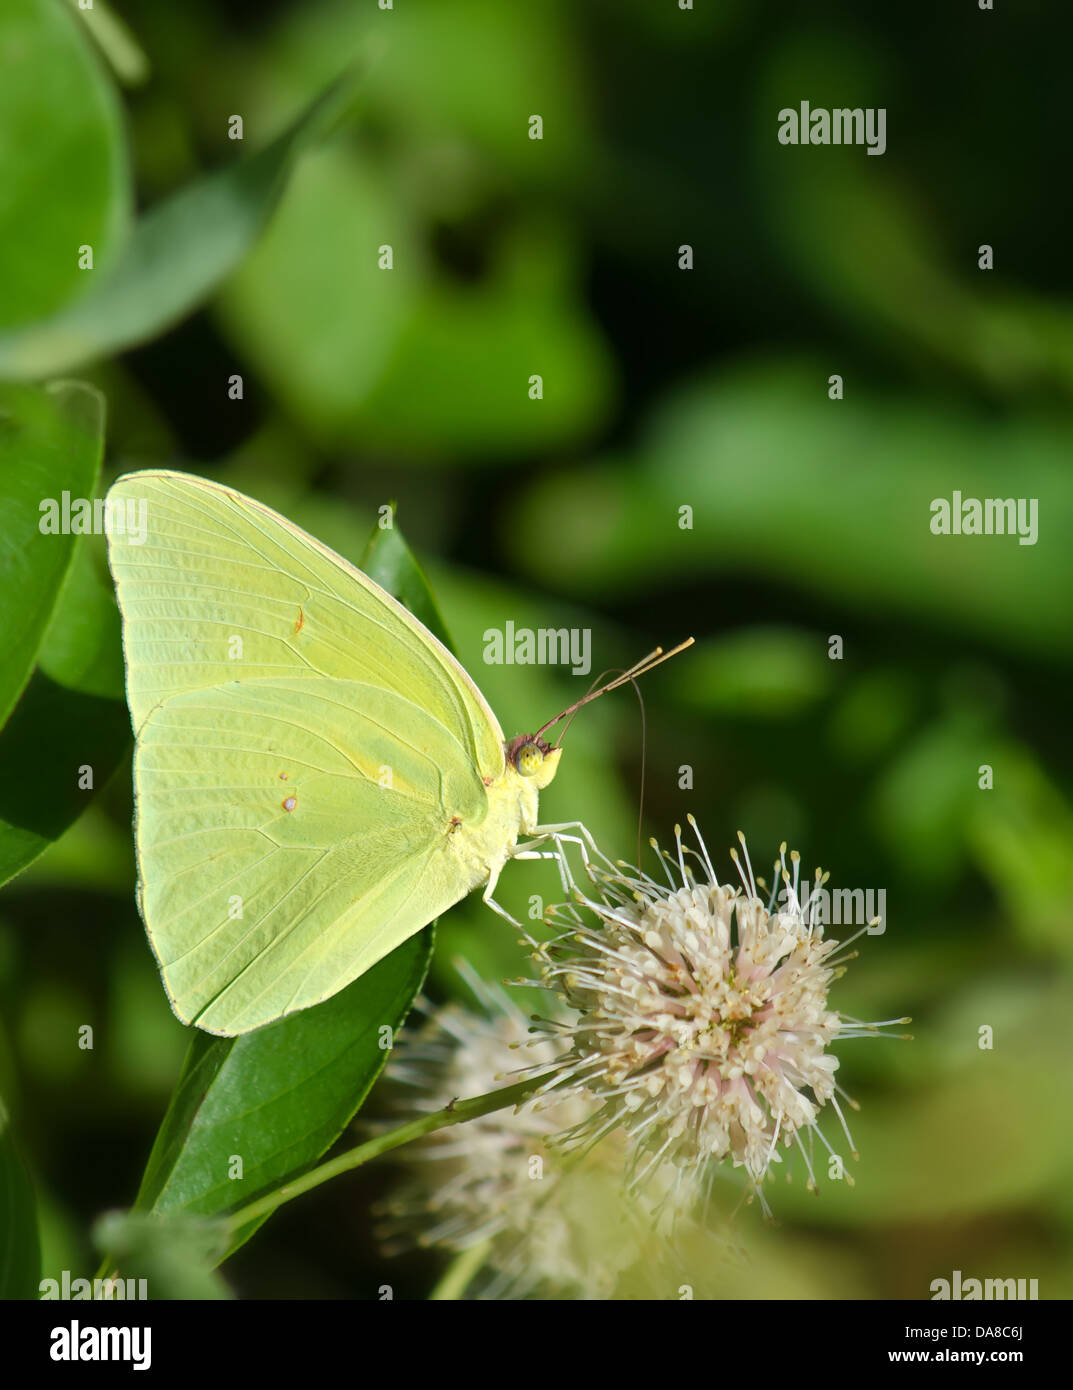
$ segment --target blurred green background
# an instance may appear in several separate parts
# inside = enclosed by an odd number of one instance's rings
[[[277,135],[355,52],[368,61],[353,121],[301,154],[266,233],[200,309],[142,345],[77,368],[108,398],[107,475],[157,464],[203,473],[253,493],[356,561],[381,505],[396,499],[401,526],[429,574],[459,652],[509,733],[536,728],[588,685],[565,671],[484,665],[482,633],[494,625],[591,627],[595,673],[693,633],[699,646],[647,679],[646,837],[695,812],[715,854],[744,829],[756,863],[786,839],[839,885],[887,889],[888,932],[864,941],[831,1003],[860,1019],[913,1015],[915,1042],[845,1043],[839,1079],[860,1102],[856,1183],[774,1188],[775,1233],[750,1208],[738,1221],[756,1253],[739,1291],[749,1296],[926,1298],[936,1277],[1036,1277],[1042,1298],[1072,1297],[1073,751],[1069,720],[1073,506],[1073,292],[1065,121],[1053,108],[1065,81],[1071,24],[1041,4],[990,14],[963,7],[707,2],[403,0],[389,13],[368,3],[124,3],[89,37],[74,26],[23,58],[24,89],[0,96],[0,330],[46,317],[73,292],[47,273],[50,240],[93,243],[106,270],[135,214],[236,155],[227,118],[243,115],[246,153]],[[0,897],[0,1071],[45,1208],[45,1271],[89,1265],[83,1232],[99,1210],[130,1203],[186,1044],[166,1005],[134,905],[128,761],[85,816]],[[240,1296],[375,1297],[380,1283],[423,1297],[437,1264],[428,1254],[386,1263],[375,1251],[368,1208],[389,1182],[387,1165],[322,1189],[276,1217],[225,1269]],[[643,745],[637,703],[627,690],[578,717],[543,816],[584,821],[613,856],[634,858]],[[490,979],[519,973],[514,935],[475,902],[443,919],[429,994],[459,992],[451,957],[462,954]],[[780,146],[776,111],[805,99],[815,106],[887,107],[888,152]],[[966,496],[1038,498],[1040,538],[932,536],[929,503],[957,489]],[[522,913],[531,894],[557,895],[544,866],[516,865],[503,877],[501,900]],[[91,1053],[68,1042],[87,1021],[98,1035]],[[100,544],[86,550],[97,581],[107,584]],[[976,268],[982,243],[994,246],[994,271]],[[827,659],[831,634],[844,637],[843,660]]]

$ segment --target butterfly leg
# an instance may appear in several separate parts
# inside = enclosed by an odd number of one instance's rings
[[[532,838],[515,845],[509,853],[509,858],[526,860],[551,859],[556,862],[563,891],[569,896],[577,890],[564,847],[567,843],[577,845],[590,880],[596,881],[589,856],[589,849],[613,868],[599,850],[589,831],[578,821],[559,825],[535,826]],[[483,895],[484,903],[523,934],[530,945],[537,946],[537,942],[521,924],[495,900],[494,894],[499,875],[498,870],[490,876]],[[554,844],[555,849],[540,849],[550,841]],[[563,833],[572,830],[580,831],[579,835]]]
[[[515,857],[558,857],[562,864],[562,845],[568,842],[579,848],[584,866],[590,880],[596,883],[597,873],[593,866],[593,858],[601,862],[600,870],[617,874],[617,868],[598,847],[590,831],[580,822],[568,822],[559,824],[537,825],[533,831],[534,838],[517,847]],[[527,854],[543,841],[551,839],[555,844],[557,849],[535,856]],[[568,884],[564,879],[564,889],[572,887],[572,881]],[[567,835],[568,831],[577,832]]]
[[[548,859],[555,861],[558,869],[563,892],[569,896],[574,890],[575,885],[569,862],[563,848],[563,841],[575,843],[581,848],[583,859],[586,859],[586,850],[582,841],[576,837],[562,836],[556,834],[549,837],[557,847],[553,850],[542,850],[532,847],[543,842],[543,839],[527,841],[523,847],[516,849],[510,858],[522,860],[531,860]]]
[[[509,859],[551,859],[556,861],[564,893],[571,897],[577,890],[564,845],[576,845],[590,882],[597,883],[601,872],[619,873],[617,867],[599,848],[589,830],[580,821],[534,826],[530,838],[515,845],[509,853]],[[495,901],[494,892],[499,872],[490,877],[483,898],[484,902],[525,936],[528,942],[535,946],[537,942],[516,919]],[[539,848],[550,841],[555,849]],[[594,868],[593,859],[600,861]]]
[[[599,848],[592,834],[582,822],[567,822],[563,823],[537,826],[534,832],[537,836],[554,836],[559,835],[563,838],[580,844],[582,840],[594,858],[600,860],[608,871],[618,873],[617,867]],[[564,835],[565,831],[575,831],[575,835]],[[589,863],[587,855],[585,862]]]
[[[527,943],[531,946],[536,947],[538,943],[520,922],[500,904],[496,901],[494,894],[500,872],[497,868],[490,876],[482,897],[482,902],[514,928],[522,933]],[[539,855],[512,856],[513,857],[544,857]]]

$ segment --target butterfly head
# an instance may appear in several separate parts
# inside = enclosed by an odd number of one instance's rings
[[[518,735],[507,743],[505,752],[508,762],[520,776],[528,780],[538,790],[545,788],[554,778],[562,751],[561,747],[553,747],[535,735]]]

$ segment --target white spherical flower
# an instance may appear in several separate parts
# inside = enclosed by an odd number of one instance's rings
[[[744,1168],[756,1191],[782,1147],[800,1151],[812,1187],[816,1182],[810,1154],[813,1137],[834,1154],[818,1123],[820,1111],[829,1104],[842,1126],[852,1156],[857,1156],[838,1096],[853,1104],[834,1080],[839,1060],[827,1050],[837,1039],[883,1035],[890,1022],[865,1025],[828,1008],[827,995],[850,943],[824,939],[820,892],[827,878],[818,871],[810,892],[800,890],[799,856],[782,846],[776,870],[783,892],[760,898],[743,836],[744,867],[733,850],[742,886],[721,885],[691,816],[701,853],[685,850],[676,827],[677,860],[663,856],[667,885],[626,866],[589,866],[598,891],[590,898],[573,881],[561,847],[560,862],[578,903],[552,911],[552,920],[565,931],[538,952],[544,984],[577,1013],[573,1025],[551,1029],[573,1043],[556,1079],[545,1084],[557,1094],[581,1092],[603,1103],[574,1130],[579,1143],[623,1127],[632,1139],[635,1184],[668,1162],[698,1181],[711,1175],[711,1163],[726,1159]]]

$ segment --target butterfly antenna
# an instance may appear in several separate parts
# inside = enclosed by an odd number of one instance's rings
[[[538,737],[564,719],[571,718],[584,705],[617,688],[629,681],[633,681],[687,648],[694,643],[694,638],[690,637],[668,652],[664,652],[659,646],[633,666],[602,687],[590,692],[555,716],[536,731],[534,737]],[[565,728],[560,735],[556,747],[560,746]]]
[[[624,674],[622,668],[605,668],[590,684],[588,693],[593,692],[607,676]],[[569,716],[559,736],[560,744],[580,708],[580,704],[571,711],[564,712],[560,718]]]

